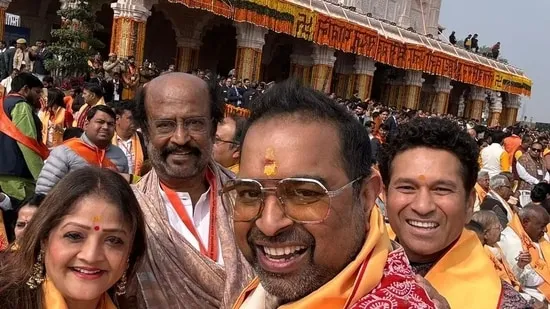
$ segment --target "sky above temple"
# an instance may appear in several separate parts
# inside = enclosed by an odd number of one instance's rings
[[[518,113],[520,117],[527,116],[527,121],[540,122],[550,123],[550,21],[548,17],[550,10],[550,0],[540,0],[518,1],[512,0],[443,0],[439,20],[440,24],[446,28],[445,33],[446,38],[450,35],[451,31],[456,31],[457,40],[464,39],[468,34],[479,33],[479,45],[493,46],[497,41],[501,41],[501,56],[509,60],[510,64],[521,68],[532,79],[534,84],[531,98],[522,97],[522,108]]]

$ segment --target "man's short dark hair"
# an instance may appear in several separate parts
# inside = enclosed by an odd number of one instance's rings
[[[41,204],[44,199],[45,199],[46,195],[42,194],[34,194],[24,199],[20,204],[20,205],[16,211],[19,212],[19,211],[23,206],[28,205],[36,207],[40,207]]]
[[[103,97],[104,94],[102,89],[101,86],[95,83],[88,83],[84,85],[84,89],[88,90],[89,91],[96,95],[96,97],[100,98]]]
[[[54,78],[52,76],[48,75],[43,78],[43,82],[47,82],[52,85],[54,84]]]
[[[540,183],[535,185],[531,191],[530,197],[533,202],[539,203],[543,202],[546,198],[549,193],[550,195],[550,184],[544,183]]]
[[[244,117],[236,116],[231,114],[226,117],[233,119],[235,122],[235,133],[232,141],[236,144],[233,144],[239,146],[243,138],[244,131],[246,127],[247,121]]]
[[[454,122],[450,120],[441,118],[415,118],[398,127],[397,133],[389,137],[387,143],[382,145],[379,155],[379,162],[380,172],[384,183],[387,189],[391,178],[391,166],[393,161],[397,155],[411,149],[422,147],[444,150],[454,154],[460,162],[460,166],[466,194],[469,194],[476,184],[479,167],[478,161],[479,153],[478,147],[474,139],[463,130]]]
[[[213,80],[203,80],[207,85],[207,87],[209,94],[210,114],[213,126],[213,135],[215,135],[217,129],[217,125],[223,120],[224,116],[224,103],[219,97],[218,84]],[[148,122],[145,105],[146,94],[147,90],[147,85],[138,89],[135,99],[136,105],[134,118],[135,118],[144,135],[149,137],[149,131]]]
[[[371,172],[371,152],[368,134],[360,122],[344,107],[336,103],[323,93],[302,86],[295,80],[291,79],[277,84],[272,87],[262,96],[258,98],[251,110],[251,115],[248,120],[248,124],[243,134],[243,142],[247,132],[255,123],[275,118],[296,115],[301,119],[314,121],[333,126],[336,130],[339,138],[336,144],[340,149],[342,167],[350,180],[369,176]],[[334,145],[335,143],[327,141],[327,145]],[[355,188],[361,186],[357,184]]]
[[[116,115],[121,116],[126,112],[124,111],[129,111],[133,114],[131,115],[135,114],[135,103],[132,101],[125,100],[117,103],[114,108]]]
[[[30,89],[31,88],[43,88],[43,85],[41,81],[35,76],[30,73],[24,72],[22,72],[13,78],[11,86],[11,91],[14,92],[18,92],[23,88],[26,86]]]
[[[89,121],[94,117],[97,112],[103,112],[107,114],[113,118],[114,119],[116,119],[116,115],[112,108],[108,107],[110,106],[102,105],[96,105],[89,110],[86,115],[86,119]]]
[[[501,144],[504,139],[506,134],[503,132],[499,130],[495,130],[490,133],[490,135],[492,140],[492,144],[493,143]]]
[[[83,129],[78,127],[72,127],[66,129],[63,134],[63,141],[66,141],[73,138],[80,138],[83,133]]]

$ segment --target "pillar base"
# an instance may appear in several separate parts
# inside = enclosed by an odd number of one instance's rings
[[[312,66],[308,65],[302,65],[294,63],[291,63],[291,65],[290,76],[303,84],[301,85],[310,85],[311,83],[311,76]]]
[[[235,66],[237,78],[241,80],[248,79],[252,81],[259,81],[260,77],[262,50],[248,47],[237,47],[236,60]]]
[[[312,67],[311,87],[316,90],[321,91],[325,93],[329,93],[331,88],[331,84],[333,67],[328,65],[321,64],[317,64]]]
[[[406,85],[404,90],[405,92],[403,103],[403,107],[406,108],[413,110],[417,110],[419,106],[420,97],[421,91],[421,86],[410,85]]]
[[[481,120],[485,101],[479,100],[472,100],[470,106],[470,111],[469,118],[477,120]]]
[[[177,48],[177,70],[180,72],[184,72],[186,73],[198,68],[199,54],[199,49],[188,47],[181,46]]]
[[[355,87],[358,93],[360,98],[363,100],[369,99],[371,94],[372,88],[372,86],[373,76],[365,74],[357,74],[355,80]]]
[[[437,94],[436,92],[435,104],[432,108],[431,112],[436,114],[438,115],[442,115],[447,113],[448,107],[449,98],[450,94],[445,92],[438,92]]]

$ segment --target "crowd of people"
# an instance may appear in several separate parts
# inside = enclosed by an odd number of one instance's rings
[[[291,80],[278,83],[259,83],[230,74],[223,78],[206,69],[181,74],[172,67],[162,73],[148,60],[138,69],[131,57],[122,60],[112,53],[104,63],[98,55],[91,60],[89,81],[64,93],[52,78],[22,71],[12,77],[0,111],[0,236],[0,308],[79,308],[379,308],[383,304],[388,308],[548,308],[550,298],[549,237],[546,229],[550,221],[550,147],[548,133],[516,126],[489,128],[471,120],[410,110],[398,110],[354,95],[349,99],[323,94]]]

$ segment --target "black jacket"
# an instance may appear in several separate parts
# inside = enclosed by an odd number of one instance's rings
[[[48,59],[53,58],[53,54],[46,48],[45,48],[41,51],[37,52],[37,53],[34,57],[31,53],[30,58],[32,60],[34,60],[34,64],[32,73],[38,74],[41,75],[49,75],[50,71],[46,70],[45,65],[45,60]]]
[[[489,196],[487,196],[481,204],[479,209],[486,210],[492,210],[496,214],[499,219],[500,223],[502,227],[506,227],[508,223],[507,212],[507,211],[502,204],[502,203],[495,199]]]

